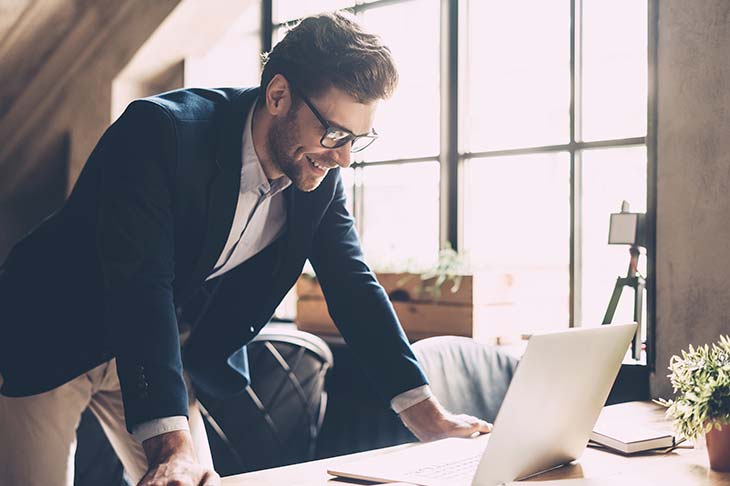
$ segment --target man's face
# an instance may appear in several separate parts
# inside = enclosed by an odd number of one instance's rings
[[[295,186],[301,190],[309,192],[317,188],[329,170],[339,166],[345,168],[350,165],[350,154],[351,142],[337,149],[324,148],[319,142],[326,130],[312,111],[304,102],[297,98],[295,105],[284,114],[273,119],[267,138],[268,148],[274,163],[280,171],[290,178]],[[359,103],[352,97],[336,88],[331,88],[323,94],[309,99],[316,109],[331,125],[345,129],[355,134],[367,133],[371,130],[377,102],[365,104]]]

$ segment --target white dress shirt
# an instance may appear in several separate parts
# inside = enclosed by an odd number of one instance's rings
[[[247,116],[242,136],[242,166],[240,190],[231,230],[223,250],[212,272],[206,280],[217,277],[229,271],[252,257],[272,243],[284,232],[286,224],[286,202],[282,191],[291,185],[291,181],[286,175],[270,182],[266,176],[254,148],[252,132],[255,101]],[[135,439],[140,442],[163,433],[179,430],[189,430],[187,417],[183,416],[174,416],[155,419],[136,425],[132,433]],[[400,394],[391,400],[391,408],[398,413],[432,396],[429,385],[423,385]]]

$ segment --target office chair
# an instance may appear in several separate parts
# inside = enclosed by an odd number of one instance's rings
[[[316,336],[300,331],[283,327],[268,326],[247,345],[252,384],[241,394],[221,400],[208,397],[198,391],[197,398],[206,426],[216,469],[222,476],[297,463],[314,458],[316,442],[323,421],[327,403],[327,396],[324,386],[325,375],[333,363],[332,354],[326,343]]]
[[[413,350],[429,380],[433,393],[447,410],[476,416],[493,423],[499,410],[517,366],[518,359],[496,346],[483,345],[469,338],[454,336],[438,336],[418,341],[413,346]]]

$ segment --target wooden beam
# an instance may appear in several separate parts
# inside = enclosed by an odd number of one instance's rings
[[[8,191],[32,169],[28,163],[20,164],[9,159],[11,155],[23,141],[33,137],[33,129],[41,126],[45,118],[49,114],[47,109],[56,97],[63,95],[63,91],[69,81],[103,51],[102,47],[116,35],[121,35],[130,28],[147,30],[146,38],[177,4],[180,0],[162,0],[154,2],[148,2],[144,0],[98,0],[85,9],[74,25],[74,29],[62,40],[56,51],[56,55],[50,57],[28,84],[6,115],[0,119],[0,137],[4,142],[0,147],[0,170],[13,175],[0,179],[0,193]],[[135,17],[133,25],[129,23],[128,16],[136,7],[145,8],[148,15]],[[12,169],[8,170],[7,164],[12,164]],[[92,98],[87,102],[94,103]]]
[[[0,4],[0,46],[4,43],[5,37],[11,35],[20,18],[29,11],[33,3],[38,3],[38,0],[3,0]]]
[[[214,0],[215,8],[196,0],[169,0],[150,2],[143,0],[96,0],[90,8],[84,10],[78,17],[72,30],[60,42],[53,55],[45,62],[16,99],[7,114],[0,119],[0,138],[5,142],[0,147],[0,193],[7,191],[24,179],[31,170],[34,161],[22,156],[17,156],[21,145],[27,147],[26,140],[33,140],[54,115],[51,107],[53,98],[66,97],[77,101],[77,111],[83,112],[85,103],[107,102],[105,83],[110,91],[112,82],[118,75],[134,77],[154,77],[154,70],[179,62],[188,54],[204,52],[229,28],[240,14],[255,4],[255,0]],[[94,147],[87,141],[99,136],[111,119],[101,122],[96,109],[91,115],[99,130],[89,130],[89,123],[81,123],[86,126],[81,142],[82,148],[78,150],[76,129],[73,136],[74,156],[70,168],[70,179],[72,183],[88,153],[81,157],[81,153]],[[82,84],[93,85],[86,98],[73,95]],[[89,82],[89,72],[94,72],[97,80]],[[129,37],[140,38],[138,43],[130,41]]]
[[[71,0],[52,0],[48,1],[36,1],[29,3],[6,33],[0,45],[0,77],[3,83],[0,95],[0,117],[6,114],[50,56],[54,55],[63,39],[73,29],[75,20],[81,13],[78,2]]]

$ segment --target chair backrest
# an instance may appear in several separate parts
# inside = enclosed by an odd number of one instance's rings
[[[247,347],[251,379],[251,384],[244,393],[220,400],[197,394],[207,427],[216,470],[223,475],[239,473],[301,462],[314,458],[316,442],[324,417],[328,397],[324,388],[325,376],[333,361],[332,354],[326,343],[314,335],[281,326],[267,326]]]
[[[430,383],[433,393],[447,410],[459,413],[466,413],[494,422],[518,363],[518,359],[498,347],[480,344],[469,338],[453,336],[441,336],[422,340],[415,343],[413,349]]]

